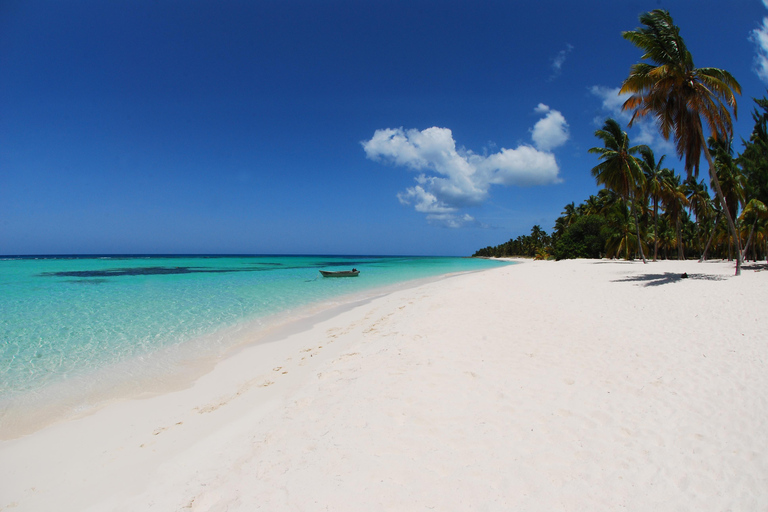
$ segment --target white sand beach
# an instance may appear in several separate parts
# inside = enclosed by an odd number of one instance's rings
[[[747,264],[741,277],[733,277],[732,263],[587,261],[523,262],[523,264],[458,276],[391,293],[338,314],[274,342],[247,347],[221,363],[186,389],[143,399],[115,402],[89,415],[51,425],[29,435],[0,442],[0,511],[420,511],[747,511],[768,510],[768,275],[765,264]]]

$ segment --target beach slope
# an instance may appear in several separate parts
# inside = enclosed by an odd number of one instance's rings
[[[767,510],[768,504],[768,339],[765,317],[768,306],[768,272],[764,265],[746,266],[742,276],[733,278],[733,264],[725,263],[581,261],[533,262],[459,276],[392,293],[321,320],[280,340],[250,347],[223,361],[189,388],[144,399],[114,403],[88,416],[53,425],[25,437],[0,442],[0,510],[183,511],[322,510],[345,511],[376,510],[675,511]]]

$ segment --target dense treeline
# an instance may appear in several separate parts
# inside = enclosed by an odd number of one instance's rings
[[[642,27],[621,34],[643,52],[642,59],[651,60],[633,65],[619,92],[630,95],[622,107],[633,112],[629,125],[650,114],[655,120],[664,139],[674,139],[678,156],[683,161],[685,176],[663,166],[665,157],[657,158],[648,146],[630,146],[628,135],[615,120],[609,118],[595,135],[603,144],[588,150],[598,156],[599,163],[590,172],[604,188],[578,205],[570,202],[557,220],[551,236],[535,225],[530,236],[521,236],[504,244],[479,250],[474,256],[524,256],[564,258],[622,257],[627,258],[668,258],[713,257],[735,259],[737,276],[744,258],[768,258],[768,113],[768,98],[757,100],[753,114],[754,128],[749,140],[741,140],[744,148],[739,156],[733,154],[731,109],[736,112],[735,94],[741,94],[740,84],[727,71],[716,68],[694,68],[692,57],[667,11],[655,10],[640,16]],[[708,166],[709,179],[698,179],[702,154]],[[711,136],[706,139],[705,125]]]
[[[643,174],[638,180],[634,199],[625,199],[615,191],[606,187],[577,205],[573,203],[568,204],[557,219],[550,235],[538,225],[533,227],[530,235],[523,235],[502,244],[478,250],[474,256],[483,257],[591,258],[612,257],[631,259],[640,257],[640,249],[651,259],[714,258],[734,259],[737,245],[733,241],[721,208],[710,195],[711,185],[693,177],[685,179],[663,165],[665,157],[657,159],[650,148],[638,146],[637,159]],[[755,100],[757,106],[752,115],[756,125],[749,140],[742,140],[744,150],[734,157],[731,141],[709,139],[709,150],[713,156],[717,176],[739,233],[739,245],[745,259],[764,259],[768,256],[768,115],[768,98]],[[637,212],[637,226],[632,211],[633,205]],[[638,226],[641,244],[636,243]]]

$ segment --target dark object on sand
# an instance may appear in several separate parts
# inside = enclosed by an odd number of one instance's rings
[[[685,279],[689,277],[687,273],[683,273],[681,277],[683,279]]]

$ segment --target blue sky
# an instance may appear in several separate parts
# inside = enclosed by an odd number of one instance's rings
[[[735,140],[750,136],[752,98],[765,96],[768,79],[768,8],[758,0],[702,1],[369,1],[306,0],[236,1],[72,1],[0,0],[0,254],[175,253],[237,253],[465,255],[528,232],[534,223],[549,231],[566,203],[579,202],[598,190],[589,171],[598,161],[586,151],[599,143],[593,134],[607,116],[618,116],[616,90],[641,53],[620,35],[639,26],[638,14],[654,8],[669,9],[698,65],[727,68],[742,85]],[[679,170],[672,146],[660,140],[651,124],[629,130],[633,143],[647,143]]]

